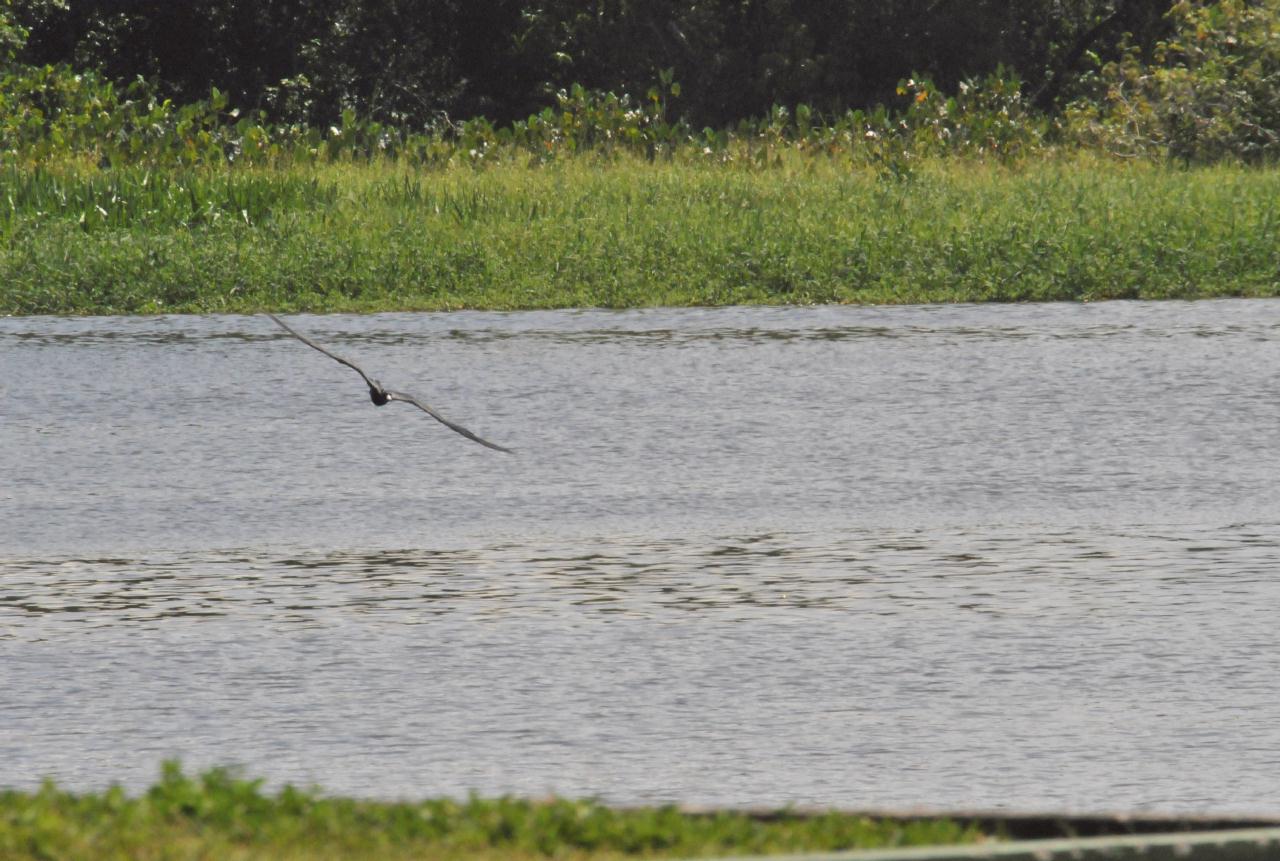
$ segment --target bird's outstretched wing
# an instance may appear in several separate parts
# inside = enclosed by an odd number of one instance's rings
[[[462,426],[447,419],[431,407],[412,396],[404,393],[388,390],[384,390],[389,400],[405,402],[419,408],[442,424],[459,434],[473,441],[489,448],[502,452],[514,454],[514,450],[495,444],[484,439]]]
[[[372,379],[358,366],[352,362],[326,349],[294,330],[273,314],[266,312],[271,319],[287,332],[314,349],[342,364],[356,371],[365,381],[368,386],[372,389],[383,391],[382,387],[377,381]]]

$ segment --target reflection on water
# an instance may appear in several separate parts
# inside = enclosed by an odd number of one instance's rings
[[[750,309],[579,313],[336,316],[300,320],[301,328],[478,431],[509,439],[521,456],[501,459],[406,409],[372,410],[356,377],[257,318],[0,319],[0,701],[0,757],[7,785],[32,786],[47,774],[73,786],[145,785],[168,755],[197,766],[239,762],[254,774],[371,796],[480,793],[596,795],[614,801],[1275,812],[1280,732],[1274,609],[1280,602],[1280,398],[1274,394],[1280,302],[1011,307]]]

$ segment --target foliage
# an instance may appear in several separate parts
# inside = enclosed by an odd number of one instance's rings
[[[821,102],[776,102],[765,113],[724,126],[696,126],[687,107],[704,97],[681,85],[676,66],[660,67],[640,90],[610,90],[572,84],[549,94],[552,104],[507,123],[435,114],[419,128],[360,113],[366,97],[338,98],[339,114],[326,125],[281,120],[268,110],[241,110],[217,87],[188,102],[164,97],[165,82],[115,83],[108,74],[9,60],[0,71],[0,313],[207,311],[276,308],[509,308],[749,302],[908,302],[1276,294],[1274,176],[1214,173],[1179,179],[1149,169],[1166,156],[1191,161],[1274,159],[1280,122],[1277,92],[1279,0],[1179,3],[1168,20],[1169,34],[1144,46],[1136,40],[1105,63],[1097,33],[1145,19],[1157,0],[1118,0],[1077,10],[1078,22],[1058,27],[1053,57],[1061,70],[1096,55],[1096,69],[1072,93],[1088,92],[1058,118],[1033,107],[1045,95],[1008,66],[948,84],[918,72],[899,80],[886,105],[836,110]],[[0,8],[0,35],[15,51],[63,8],[57,0],[7,0]],[[573,33],[648,20],[628,4],[599,4],[594,23],[573,18]],[[1091,152],[1132,156],[1134,172],[1087,183],[1071,170],[1097,171],[1102,163]],[[317,100],[327,87],[295,76],[271,98]],[[159,14],[212,14],[229,0]],[[255,14],[285,16],[286,4],[264,3]],[[653,7],[693,13],[675,1]],[[766,22],[787,4],[760,11]]]
[[[981,155],[990,154],[1006,161],[1042,146],[1049,125],[1030,111],[1022,92],[1022,82],[1010,71],[1001,67],[986,78],[959,82],[957,94],[948,98],[928,81],[911,79],[901,84],[898,93],[908,98],[908,105],[901,122],[910,135],[914,147],[924,155],[946,155],[958,152]]]
[[[328,57],[320,66],[281,78],[257,94],[269,109],[239,110],[228,91],[215,87],[182,102],[163,97],[166,84],[134,79],[122,85],[93,71],[76,72],[66,65],[36,66],[10,61],[0,71],[0,157],[25,165],[67,161],[106,166],[272,165],[394,158],[415,166],[486,165],[522,159],[545,164],[567,156],[639,154],[649,159],[707,156],[768,166],[787,148],[874,165],[892,176],[906,176],[920,157],[962,155],[1015,160],[1057,144],[1102,148],[1120,155],[1167,155],[1190,161],[1270,158],[1280,141],[1280,0],[1177,3],[1166,20],[1171,36],[1146,43],[1120,43],[1112,60],[1102,62],[1100,34],[1135,21],[1155,33],[1148,20],[1157,0],[1117,0],[1112,4],[1072,6],[1075,24],[1056,23],[1041,61],[1058,66],[1035,86],[999,62],[987,74],[940,81],[918,71],[899,81],[885,104],[842,109],[827,87],[774,87],[775,94],[820,93],[820,101],[778,101],[757,118],[737,118],[734,125],[698,127],[689,119],[705,113],[707,93],[682,85],[675,65],[654,70],[649,82],[632,90],[606,90],[575,83],[546,94],[553,103],[503,125],[480,116],[455,121],[442,111],[422,111],[452,72],[429,85],[407,73],[365,79],[354,61],[321,39],[305,49]],[[634,42],[660,22],[626,4],[602,6],[589,22],[552,3],[525,21],[532,39],[556,9],[573,20],[572,32],[608,36],[616,26]],[[373,54],[381,31],[393,46],[403,36],[385,28],[409,12],[391,4],[351,4],[335,27]],[[32,25],[55,18],[63,8],[57,0],[5,0],[0,39],[18,50],[30,29],[15,12],[23,8]],[[1078,96],[1059,121],[1032,105],[1054,99],[1069,68],[1084,56],[1097,67],[1069,89]],[[223,25],[244,24],[234,9],[213,4],[167,4],[165,15],[222,15]],[[820,3],[812,8],[778,6],[762,16],[807,13],[840,17]],[[284,8],[261,3],[242,15],[284,15]],[[1007,30],[1032,26],[1025,9],[1002,25]],[[275,118],[329,116],[335,120],[322,125]],[[684,6],[669,0],[670,26],[683,33],[675,22]],[[730,24],[696,18],[703,33]],[[582,65],[565,51],[555,52],[574,68]],[[338,14],[323,3],[307,14]],[[818,33],[816,19],[794,32]],[[698,72],[713,94],[721,85]],[[945,0],[932,0],[934,13],[949,7]]]
[[[691,815],[669,807],[618,811],[590,801],[553,800],[534,802],[509,798],[380,802],[333,798],[287,786],[274,796],[263,792],[261,780],[246,780],[219,768],[192,778],[173,763],[167,763],[160,781],[139,797],[129,797],[117,787],[100,794],[72,795],[47,782],[37,793],[0,792],[0,855],[7,859],[213,858],[330,859],[487,858],[560,858],[683,857],[786,852],[977,841],[982,834],[945,821],[893,822],[839,814],[806,817],[782,812],[767,820],[731,813]]]
[[[1280,172],[1225,166],[1188,171],[1088,155],[1046,156],[1010,163],[974,158],[854,162],[847,153],[813,152],[807,139],[782,143],[762,166],[762,143],[731,142],[722,153],[689,147],[655,161],[622,150],[605,160],[590,153],[529,166],[529,159],[501,159],[481,170],[466,163],[425,171],[391,160],[274,167],[163,172],[27,169],[0,171],[0,314],[425,310],[767,304],[1086,300],[1280,294],[1275,257],[1280,228]]]
[[[768,167],[784,149],[872,164],[901,166],[913,158],[940,155],[994,156],[1005,160],[1032,152],[1042,145],[1048,125],[1027,109],[1020,80],[1003,68],[983,78],[962,81],[955,96],[946,96],[927,78],[914,78],[898,83],[899,109],[852,110],[827,117],[803,102],[792,110],[777,104],[761,119],[739,121],[735,130],[695,129],[682,120],[671,118],[686,93],[670,68],[661,71],[642,99],[573,85],[555,94],[555,104],[502,128],[480,117],[455,123],[443,119],[418,132],[361,118],[350,108],[330,127],[269,123],[264,112],[242,115],[216,87],[204,99],[181,105],[160,98],[148,83],[138,80],[121,90],[91,73],[78,74],[65,67],[12,65],[0,77],[0,155],[11,163],[30,165],[61,163],[118,168],[309,164],[351,160],[392,159],[415,166],[484,165],[524,159],[543,164],[585,154],[608,158],[627,153],[655,159],[710,157]]]
[[[1105,65],[1098,71],[1092,99],[1076,102],[1068,114],[1069,125],[1080,139],[1126,156],[1160,153],[1189,162],[1209,162],[1227,158],[1257,161],[1273,159],[1280,154],[1280,0],[1197,2],[1182,0],[1169,12],[1176,29],[1172,37],[1157,44],[1150,62],[1145,62],[1137,50],[1130,50],[1120,59]]]
[[[143,82],[136,82],[121,92],[92,73],[77,74],[64,67],[30,67],[14,65],[0,75],[0,154],[9,160],[32,163],[66,159],[105,165],[189,165],[219,161],[245,143],[236,133],[246,131],[247,125],[237,127],[232,123],[238,112],[225,113],[226,97],[215,89],[208,99],[180,106],[158,99]]]
[[[1051,80],[1056,90],[1074,78],[1082,44],[1107,58],[1125,32],[1144,50],[1163,34],[1161,16],[1174,0],[823,0],[649,0],[643,3],[566,0],[308,0],[206,0],[197,4],[167,0],[84,0],[50,9],[51,0],[7,0],[31,36],[21,58],[31,65],[69,65],[123,86],[141,77],[153,83],[160,98],[180,104],[199,101],[216,85],[247,112],[267,110],[271,122],[329,127],[348,109],[371,121],[419,131],[443,120],[483,117],[501,127],[525,118],[577,83],[592,91],[642,94],[664,68],[686,85],[679,110],[691,127],[722,127],[767,113],[771,106],[806,104],[823,115],[836,115],[892,101],[897,82],[919,71],[950,93],[965,79],[984,77],[1002,66],[1016,70],[1031,93],[1043,94]]]
[[[26,46],[30,32],[29,25],[46,21],[54,10],[63,11],[67,9],[66,0],[0,0],[0,70],[16,61],[17,56]]]
[[[265,224],[276,212],[298,211],[335,204],[337,187],[293,174],[270,172],[236,174],[193,169],[161,171],[133,168],[79,175],[54,172],[38,167],[30,170],[0,167],[0,187],[6,192],[4,206],[0,206],[0,230],[24,218],[74,220],[84,233],[138,227],[147,229],[196,228],[229,219],[249,226]]]

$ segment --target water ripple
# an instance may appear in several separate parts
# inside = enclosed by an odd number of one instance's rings
[[[667,309],[632,311],[299,316],[298,325],[477,430],[502,434],[522,455],[498,459],[409,410],[373,410],[354,375],[293,341],[260,316],[0,319],[0,690],[0,756],[14,785],[35,786],[46,773],[73,787],[147,784],[162,758],[181,755],[191,766],[244,763],[252,773],[361,796],[568,793],[617,801],[1204,811],[1280,809],[1274,608],[1280,603],[1280,410],[1272,370],[1280,359],[1280,301],[1076,305]]]
[[[132,558],[0,559],[0,612],[7,620],[4,638],[37,639],[107,625],[144,625],[172,617],[252,619],[267,626],[308,624],[336,612],[376,617],[381,624],[420,624],[425,618],[447,616],[494,620],[514,615],[573,613],[655,619],[675,613],[715,613],[728,621],[766,614],[803,620],[810,611],[909,616],[923,623],[969,613],[1056,617],[1083,601],[1095,613],[1121,617],[1162,607],[1231,605],[1273,591],[1269,574],[1280,562],[1280,527],[1264,524],[1239,524],[1201,532],[1144,530],[869,531],[844,534],[786,533],[729,536],[595,539],[567,545],[512,543],[452,550],[399,549],[319,552],[282,556],[258,550],[157,554]]]

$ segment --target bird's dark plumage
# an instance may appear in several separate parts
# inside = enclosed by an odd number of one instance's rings
[[[314,349],[357,372],[368,386],[372,403],[377,406],[382,406],[392,401],[401,401],[417,407],[453,431],[479,444],[501,452],[514,453],[511,449],[489,442],[463,427],[445,418],[429,406],[411,395],[386,389],[375,379],[366,374],[359,366],[319,345],[293,329],[272,313],[266,313],[270,318],[288,333]]]

